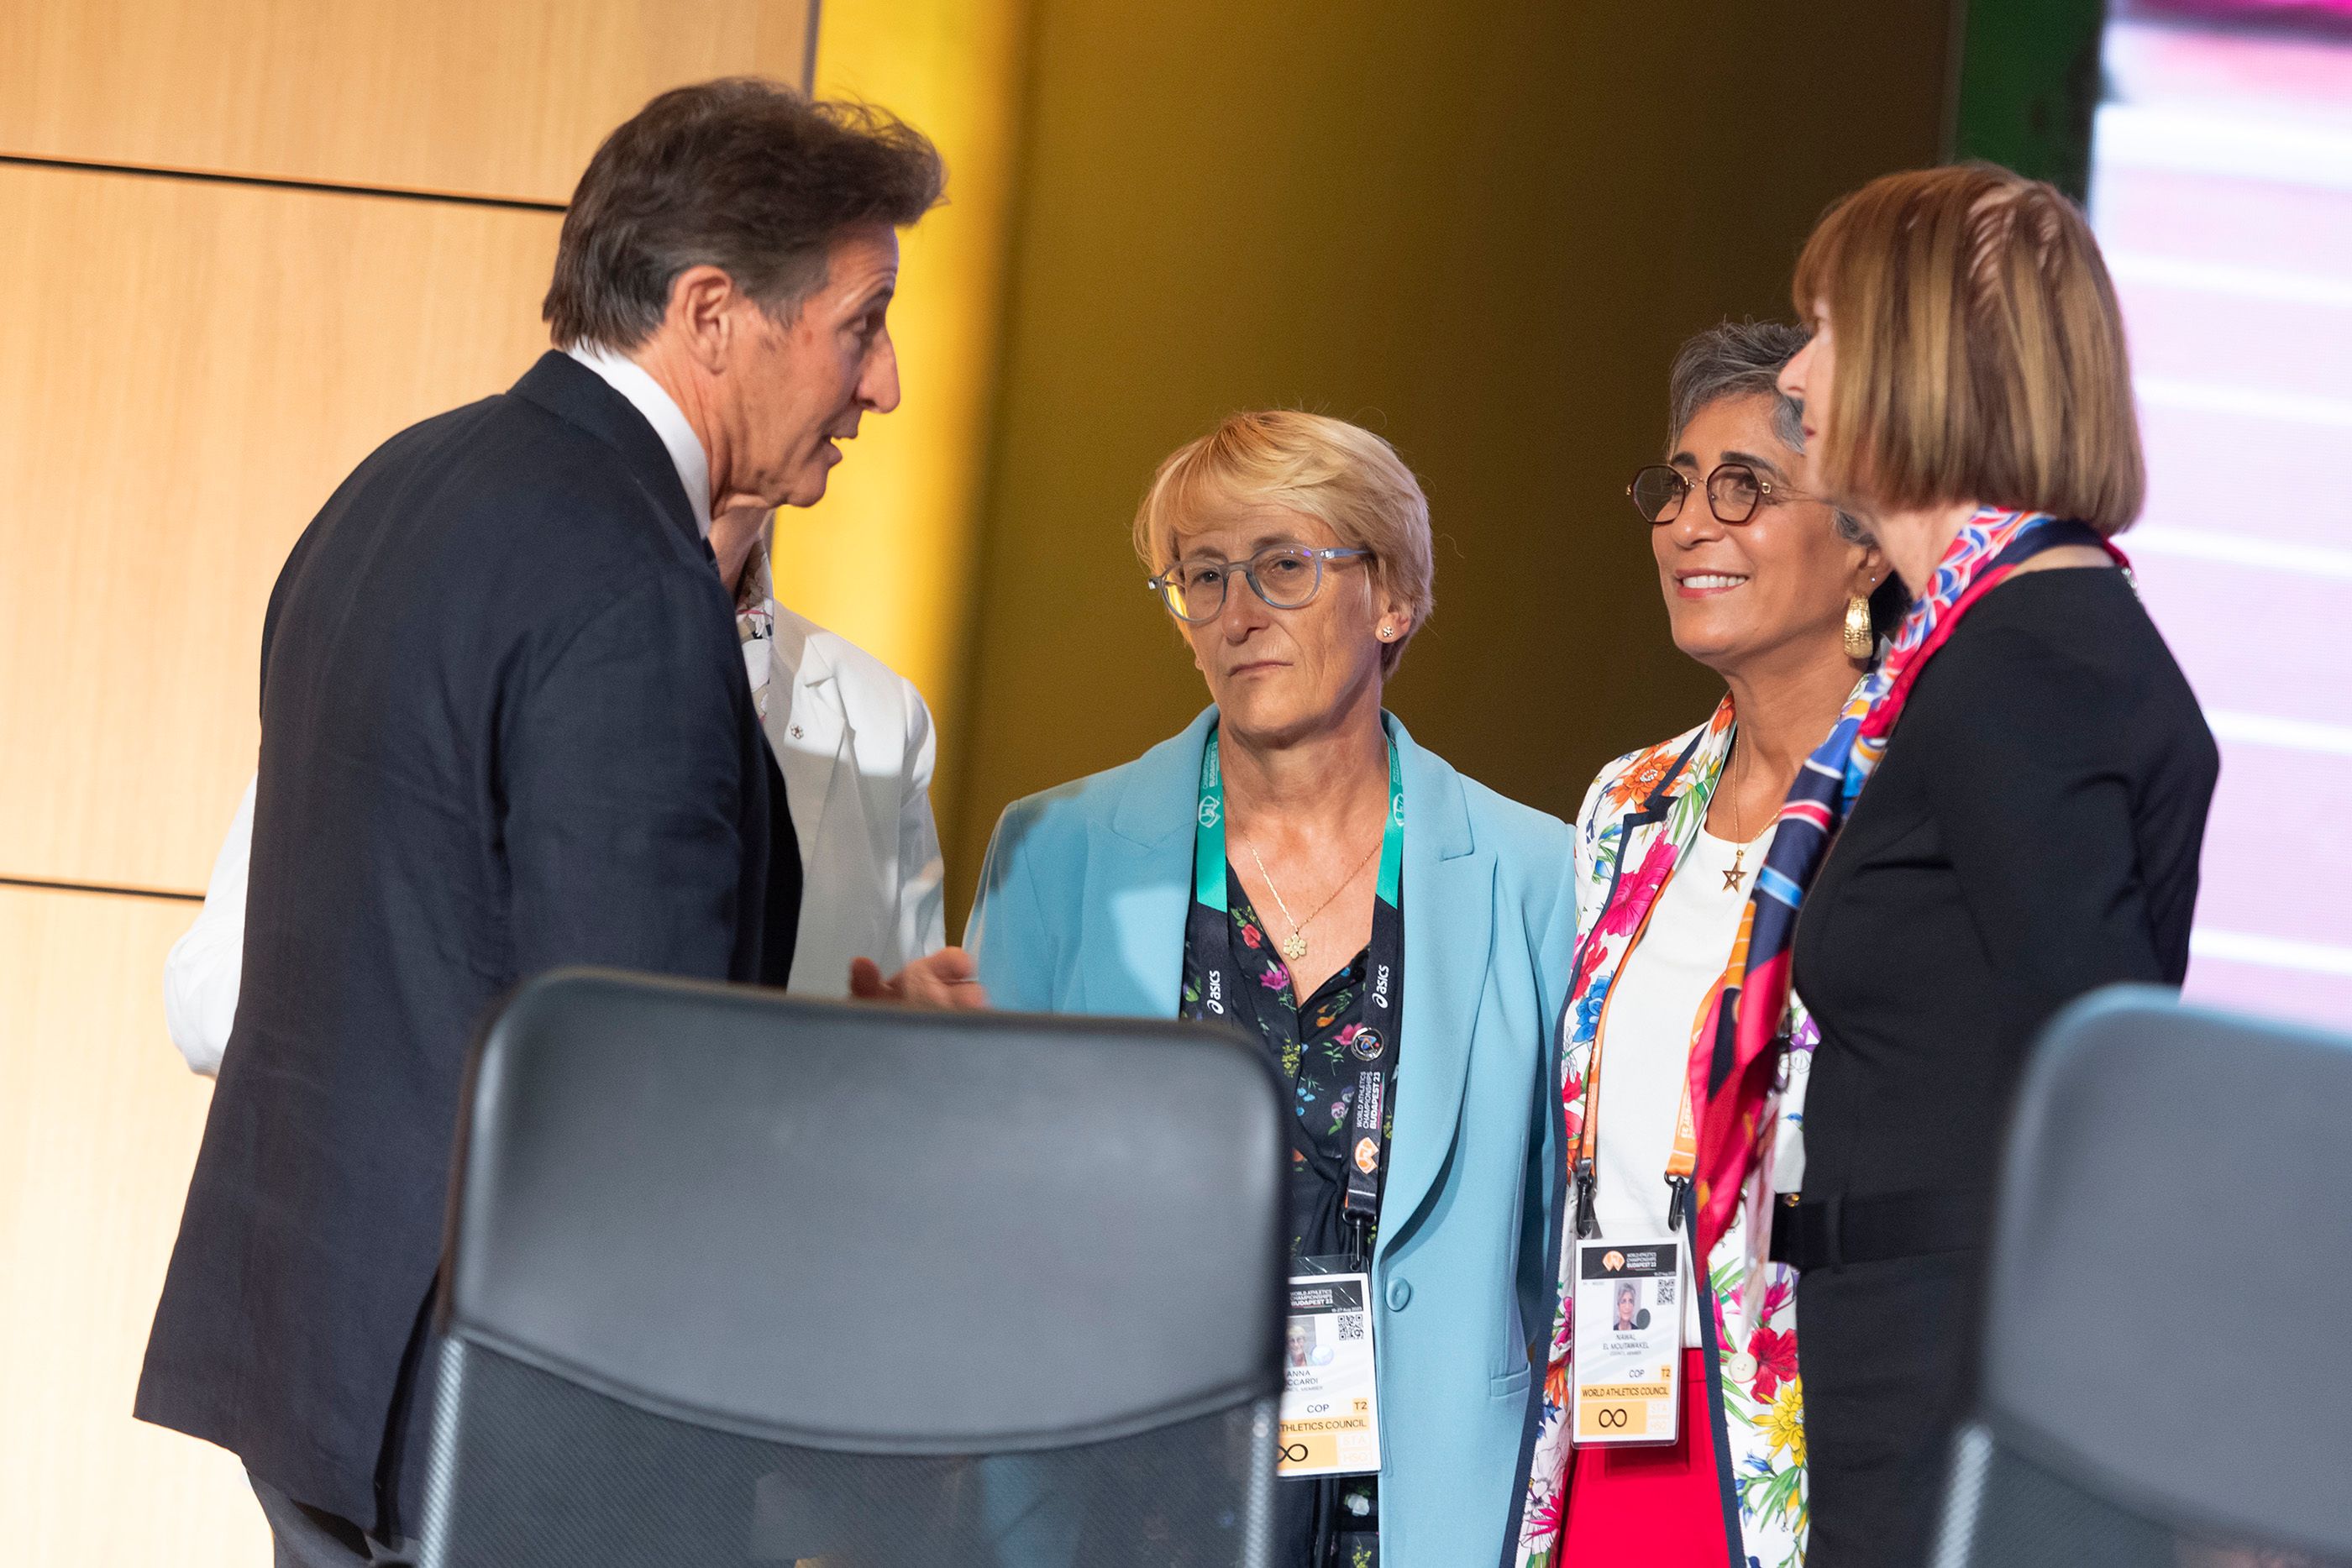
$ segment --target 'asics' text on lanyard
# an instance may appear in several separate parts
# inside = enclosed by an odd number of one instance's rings
[[[1383,831],[1369,956],[1366,1000],[1368,1025],[1350,1048],[1359,1063],[1359,1083],[1352,1098],[1351,1145],[1346,1167],[1343,1211],[1360,1250],[1377,1221],[1381,1172],[1388,1156],[1386,1103],[1389,1075],[1398,1057],[1402,1029],[1402,926],[1400,896],[1404,805],[1397,748],[1391,737],[1389,748],[1389,809]],[[1234,951],[1227,889],[1225,813],[1217,732],[1212,729],[1203,750],[1195,845],[1195,886],[1189,917],[1188,946],[1203,970],[1201,1006],[1205,1018],[1233,1018],[1243,975]]]

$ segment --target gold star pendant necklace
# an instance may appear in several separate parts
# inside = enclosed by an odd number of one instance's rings
[[[1310,949],[1306,929],[1360,873],[1381,846],[1381,839],[1376,836],[1371,848],[1325,900],[1302,921],[1292,915],[1255,845],[1250,846],[1253,859],[1291,928],[1290,935],[1280,943],[1280,949],[1286,960],[1295,963],[1305,958]]]
[[[1728,835],[1736,846],[1734,864],[1723,872],[1723,891],[1741,891],[1744,882],[1744,852],[1753,841],[1755,835],[1742,836],[1735,827]],[[1727,817],[1728,812],[1727,799]]]

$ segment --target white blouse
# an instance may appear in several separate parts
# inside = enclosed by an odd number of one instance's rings
[[[1602,1237],[1666,1234],[1669,1191],[1664,1178],[1699,1008],[1727,963],[1742,915],[1774,830],[1741,847],[1701,829],[1659,894],[1643,936],[1622,964],[1606,1007],[1597,1107],[1600,1137],[1595,1152],[1595,1214]],[[1702,1346],[1696,1285],[1685,1298],[1685,1345]],[[1726,877],[1737,859],[1742,871],[1736,885]]]

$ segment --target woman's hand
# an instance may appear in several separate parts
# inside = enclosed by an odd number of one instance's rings
[[[853,959],[849,976],[850,995],[854,999],[894,1003],[940,1010],[980,1010],[989,1006],[986,992],[978,980],[976,961],[962,948],[950,946],[909,963],[897,975],[885,979],[877,964],[866,956]]]

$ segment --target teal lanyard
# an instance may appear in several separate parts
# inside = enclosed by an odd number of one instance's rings
[[[1218,734],[1213,727],[1206,741],[1201,774],[1195,852],[1195,904],[1213,907],[1223,906],[1226,889],[1225,816]],[[1404,801],[1397,746],[1392,736],[1389,739],[1389,810],[1383,834],[1376,897],[1391,909],[1399,908]]]
[[[1359,1083],[1352,1098],[1351,1145],[1345,1163],[1342,1212],[1351,1232],[1353,1252],[1360,1260],[1369,1252],[1368,1239],[1377,1222],[1381,1178],[1388,1157],[1387,1092],[1401,1047],[1403,955],[1400,893],[1405,810],[1397,745],[1389,737],[1389,810],[1384,827],[1368,959],[1367,1024],[1349,1048],[1359,1066]],[[1204,747],[1197,813],[1194,896],[1188,921],[1187,944],[1203,975],[1201,998],[1182,1008],[1186,1017],[1227,1019],[1236,1007],[1253,1007],[1234,949],[1227,887],[1225,815],[1218,737],[1213,728]]]

